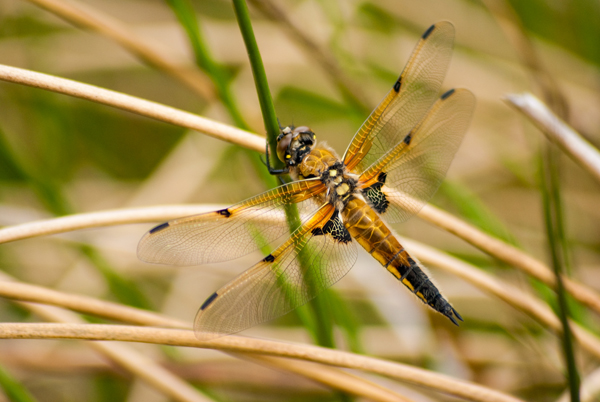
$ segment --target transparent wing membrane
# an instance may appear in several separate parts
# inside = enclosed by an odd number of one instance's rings
[[[354,172],[361,173],[403,139],[406,134],[419,122],[435,100],[439,96],[441,85],[446,74],[451,56],[454,36],[454,27],[450,22],[442,21],[429,28],[419,41],[399,79],[389,93],[363,124],[354,137],[344,155],[343,160],[347,167]]]
[[[278,317],[302,305],[339,280],[351,269],[357,258],[356,248],[333,206],[327,203],[308,221],[295,232],[288,241],[260,262],[243,273],[210,297],[201,308],[196,317],[194,326],[198,338],[207,339],[238,332],[255,325]]]
[[[319,207],[312,197],[325,189],[317,179],[289,183],[222,210],[173,220],[158,226],[148,232],[140,241],[137,252],[140,259],[147,262],[185,266],[225,261],[243,256],[273,242],[273,241],[290,231],[286,223],[284,206],[297,205],[301,221],[305,220]]]
[[[418,212],[437,190],[442,182],[469,125],[475,106],[475,99],[472,93],[464,88],[446,92],[434,105],[422,121],[415,128],[406,141],[402,141],[389,151],[362,174],[359,180],[370,201],[377,200],[380,204],[382,197],[390,202],[384,211],[378,211],[390,222],[398,223],[406,220]],[[373,187],[378,191],[372,192]]]

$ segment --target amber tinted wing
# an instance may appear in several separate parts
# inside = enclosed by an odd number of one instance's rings
[[[194,327],[197,335],[201,339],[208,339],[227,334],[235,333],[260,323],[280,316],[302,305],[343,277],[355,263],[358,253],[350,235],[342,223],[338,213],[331,204],[325,204],[304,224],[294,232],[288,241],[260,262],[246,271],[208,298],[196,316]]]
[[[305,180],[289,183],[222,210],[173,220],[158,226],[148,232],[140,241],[137,252],[140,259],[147,262],[177,265],[194,265],[231,260],[240,257],[265,246],[289,231],[288,227],[285,223],[284,206],[297,203],[301,220],[307,219],[318,207],[317,203],[310,198],[326,189],[319,180]]]
[[[374,209],[391,222],[402,222],[416,214],[437,190],[443,179],[469,125],[475,105],[475,99],[472,93],[464,88],[449,91],[442,95],[419,124],[403,140],[371,166],[360,176],[359,184],[365,197],[369,200]]]
[[[431,26],[423,35],[413,52],[404,70],[392,89],[364,123],[355,135],[344,155],[343,160],[347,167],[354,172],[361,173],[399,142],[419,122],[438,96],[450,61],[454,36],[454,26],[449,22],[443,21]]]

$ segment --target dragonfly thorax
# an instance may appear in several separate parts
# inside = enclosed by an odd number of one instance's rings
[[[337,211],[341,211],[357,191],[357,185],[358,181],[354,174],[349,173],[342,162],[339,161],[328,167],[328,169],[321,173],[320,180],[326,185],[327,189],[326,196],[329,202],[336,206]]]

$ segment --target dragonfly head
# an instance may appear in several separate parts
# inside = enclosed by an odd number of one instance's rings
[[[280,134],[277,139],[277,154],[280,160],[284,162],[287,166],[300,164],[305,155],[307,155],[316,144],[316,135],[311,129],[306,126],[295,127],[289,126],[282,129]]]

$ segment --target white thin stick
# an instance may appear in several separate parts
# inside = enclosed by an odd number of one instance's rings
[[[32,71],[4,65],[0,65],[0,80],[27,85],[88,100],[131,112],[154,119],[195,130],[216,138],[260,152],[265,152],[265,139],[252,133],[206,118],[165,105],[91,85]]]
[[[521,94],[509,94],[504,98],[508,103],[528,117],[547,137],[551,141],[555,143],[574,161],[590,173],[594,178],[600,182],[600,151],[558,117],[541,101],[530,93],[525,93]]]

